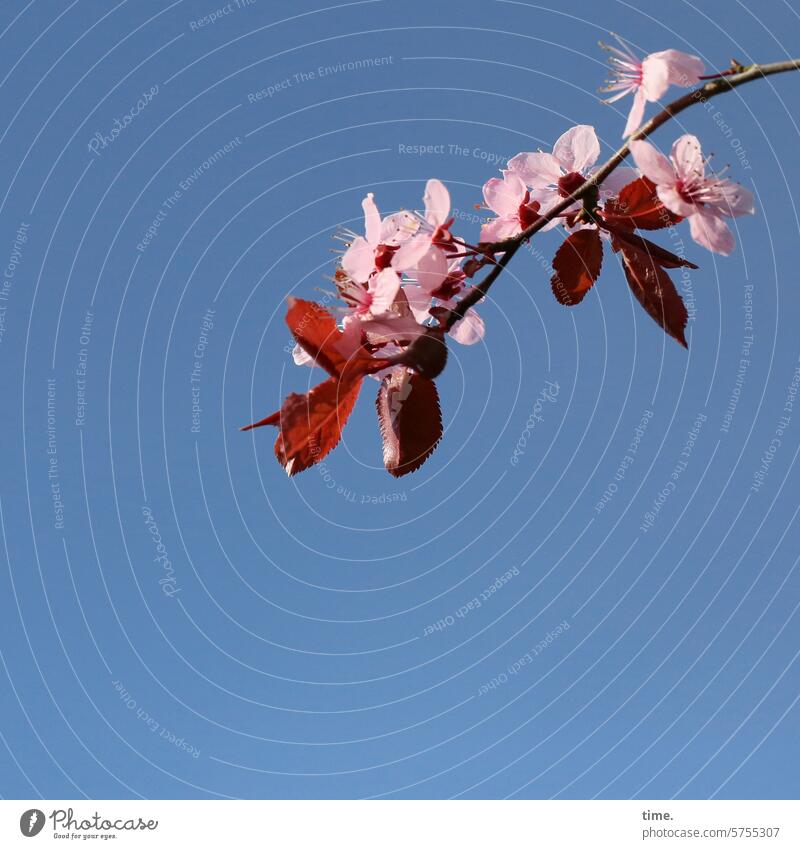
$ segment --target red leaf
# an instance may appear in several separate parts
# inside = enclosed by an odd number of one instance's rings
[[[610,218],[625,226],[648,230],[660,229],[671,226],[684,219],[666,208],[657,195],[655,184],[646,177],[642,177],[624,186],[617,197],[607,201],[604,207],[604,217]]]
[[[671,252],[651,241],[627,229],[605,222],[602,226],[611,233],[614,238],[612,245],[615,251],[621,247],[620,242],[645,255],[661,267],[670,268],[686,267],[697,270],[697,265]]]
[[[442,435],[442,424],[437,391],[434,383],[421,375],[405,369],[395,369],[382,380],[376,401],[376,405],[383,442],[384,465],[393,476],[398,477],[414,471],[420,467],[435,449]]]
[[[362,384],[362,377],[344,381],[331,377],[307,393],[301,394],[292,393],[285,400],[281,410],[256,423],[246,426],[241,430],[247,430],[269,424],[278,427],[280,432],[275,444],[275,455],[290,476],[306,469],[323,459],[340,441],[342,430],[353,408]]]
[[[551,279],[552,290],[559,303],[569,306],[575,305],[581,301],[597,279],[601,271],[603,249],[599,231],[595,229],[581,229],[571,234],[556,252],[552,263],[555,273]]]
[[[632,292],[645,310],[665,331],[682,345],[688,347],[684,333],[688,317],[686,308],[669,275],[647,255],[637,250],[622,246],[620,251],[625,274]]]

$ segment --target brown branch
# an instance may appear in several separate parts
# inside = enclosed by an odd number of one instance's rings
[[[598,187],[629,155],[629,142],[646,138],[678,114],[696,103],[705,101],[751,81],[773,74],[800,69],[800,58],[760,65],[755,64],[727,75],[717,77],[673,101],[631,135],[627,141],[589,178],[570,195],[562,200],[526,229],[516,236],[492,246],[491,251],[503,254],[494,267],[478,285],[473,286],[449,314],[443,329],[448,330],[485,296],[492,285],[522,244],[552,220]]]

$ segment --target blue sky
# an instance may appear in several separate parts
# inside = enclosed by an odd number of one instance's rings
[[[729,258],[710,255],[679,231],[698,270],[675,278],[690,308],[687,353],[634,304],[614,258],[582,305],[570,311],[551,297],[548,265],[561,237],[545,233],[518,255],[483,307],[485,343],[452,351],[438,384],[446,430],[442,444],[420,472],[396,481],[383,470],[370,381],[339,445],[321,467],[289,480],[272,456],[273,432],[237,430],[319,376],[292,364],[282,317],[287,294],[324,298],[337,227],[359,225],[361,197],[372,190],[384,211],[419,205],[425,179],[446,181],[465,236],[477,239],[480,185],[520,150],[546,149],[573,123],[594,124],[606,155],[618,144],[625,111],[598,101],[606,60],[597,43],[617,31],[644,53],[673,47],[701,55],[708,68],[787,58],[800,39],[800,18],[787,2],[752,9],[740,2],[574,2],[567,8],[520,2],[356,2],[333,6],[300,2],[77,2],[60,6],[12,1],[0,11],[3,54],[0,229],[4,473],[0,493],[3,545],[0,573],[0,795],[9,798],[249,797],[792,798],[798,794],[798,471],[800,409],[791,405],[800,355],[796,329],[798,225],[795,197],[800,76],[771,77],[682,115],[653,138],[665,149],[680,132],[696,132],[715,162],[757,194],[757,214],[736,221],[737,251]]]

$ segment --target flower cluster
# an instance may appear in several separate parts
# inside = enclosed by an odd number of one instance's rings
[[[470,279],[486,267],[492,280],[521,243],[540,230],[561,229],[565,238],[553,257],[552,291],[559,303],[571,307],[581,302],[600,275],[605,245],[618,257],[631,293],[664,331],[685,346],[687,312],[667,270],[697,266],[643,236],[642,232],[672,227],[687,218],[692,239],[707,249],[727,256],[736,244],[726,219],[754,212],[752,193],[711,168],[695,136],[686,134],[675,140],[668,158],[635,131],[643,117],[646,102],[659,100],[670,85],[691,86],[700,81],[704,68],[699,58],[672,49],[638,59],[621,39],[620,48],[610,47],[613,101],[631,92],[635,98],[623,135],[635,135],[628,145],[634,166],[599,169],[600,143],[593,127],[579,124],[563,133],[550,151],[523,152],[511,158],[499,177],[491,177],[483,187],[484,208],[492,214],[483,225],[476,245],[452,233],[451,200],[447,188],[437,179],[427,180],[422,211],[399,211],[382,218],[371,193],[363,199],[364,233],[342,232],[346,246],[331,280],[343,305],[333,313],[312,302],[291,298],[286,321],[296,340],[294,362],[322,367],[330,377],[306,394],[290,394],[279,411],[244,429],[270,424],[280,429],[274,452],[290,476],[320,461],[337,443],[367,375],[379,380],[377,409],[386,469],[396,477],[416,470],[434,450],[443,432],[435,378],[443,370],[447,355],[446,336],[467,346],[483,340],[485,326],[473,306],[485,289],[475,289]]]

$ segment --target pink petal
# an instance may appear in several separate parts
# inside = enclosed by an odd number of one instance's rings
[[[368,194],[362,202],[362,208],[364,212],[365,220],[365,233],[367,242],[374,248],[380,243],[381,231],[382,226],[379,211],[374,201],[372,192]]]
[[[359,236],[355,238],[350,246],[343,256],[341,263],[344,270],[351,279],[362,283],[367,281],[374,268],[374,250],[364,238]]]
[[[697,208],[695,204],[686,201],[675,186],[670,186],[658,185],[656,191],[659,198],[666,208],[674,213],[683,217],[688,217],[695,214]]]
[[[449,192],[442,182],[437,179],[431,179],[427,181],[425,193],[423,198],[425,206],[425,217],[428,222],[434,226],[443,225],[449,216],[450,208],[451,204]]]
[[[697,243],[713,252],[728,256],[732,252],[735,246],[735,239],[730,229],[721,216],[709,210],[698,208],[698,211],[689,218],[690,230],[692,237]]]
[[[386,217],[382,222],[379,242],[382,244],[391,245],[398,245],[406,241],[416,234],[419,229],[419,220],[406,211],[401,211]]]
[[[556,157],[549,153],[539,152],[517,154],[509,161],[508,166],[509,171],[519,176],[525,184],[533,188],[544,188],[557,183],[562,174],[560,163]]]
[[[428,251],[421,257],[417,264],[416,273],[418,283],[429,292],[439,287],[448,275],[448,262],[444,251],[432,245]]]
[[[430,234],[421,233],[404,242],[395,253],[392,259],[392,267],[401,272],[413,270],[423,255],[428,251],[431,246]]]
[[[739,184],[728,180],[723,187],[723,193],[726,200],[722,203],[718,204],[718,208],[723,214],[735,217],[747,214],[754,214],[755,210],[754,201],[754,196],[750,191]]]
[[[696,84],[705,71],[705,66],[701,59],[697,56],[673,49],[669,49],[652,55],[666,61],[669,71],[669,83],[683,87],[689,87]]]
[[[432,298],[429,292],[424,289],[420,286],[406,285],[403,290],[412,313],[417,321],[421,322],[430,317],[428,313],[431,305]]]
[[[499,242],[516,235],[522,230],[518,216],[499,217],[491,220],[482,225],[480,236],[480,242]]]
[[[690,177],[703,176],[705,168],[700,142],[694,135],[684,134],[675,141],[672,147],[671,156],[678,176],[683,179]]]
[[[619,167],[608,176],[600,186],[601,194],[609,196],[613,196],[618,195],[622,188],[626,185],[634,181],[638,178],[638,173],[635,168],[627,167]]]
[[[485,325],[483,319],[478,315],[474,309],[471,309],[464,318],[456,322],[449,332],[449,335],[456,341],[463,345],[471,345],[483,340],[485,333]]]
[[[381,271],[375,278],[371,287],[372,297],[370,312],[374,315],[380,315],[387,312],[391,308],[400,286],[400,279],[396,273],[390,267]]]
[[[384,317],[366,320],[361,322],[361,329],[367,334],[370,341],[376,343],[390,342],[395,340],[400,341],[411,341],[425,332],[425,327],[409,316],[402,317],[391,313]]]
[[[658,185],[673,185],[676,181],[675,170],[669,160],[650,143],[644,140],[630,141],[630,148],[631,154],[638,169],[653,182]]]
[[[646,97],[642,88],[637,88],[633,100],[623,133],[623,138],[627,137],[640,127],[643,119],[645,109]]]
[[[566,172],[580,172],[594,164],[600,155],[600,146],[594,128],[588,125],[577,125],[564,133],[556,142],[553,149],[553,154]]]
[[[659,54],[652,54],[645,58],[642,64],[642,81],[641,86],[647,101],[655,102],[661,99],[669,88],[670,76],[670,64]]]
[[[509,216],[516,215],[520,206],[524,199],[526,191],[525,185],[520,177],[513,173],[507,173],[503,179],[491,178],[484,184],[483,195],[487,206],[500,216]]]

